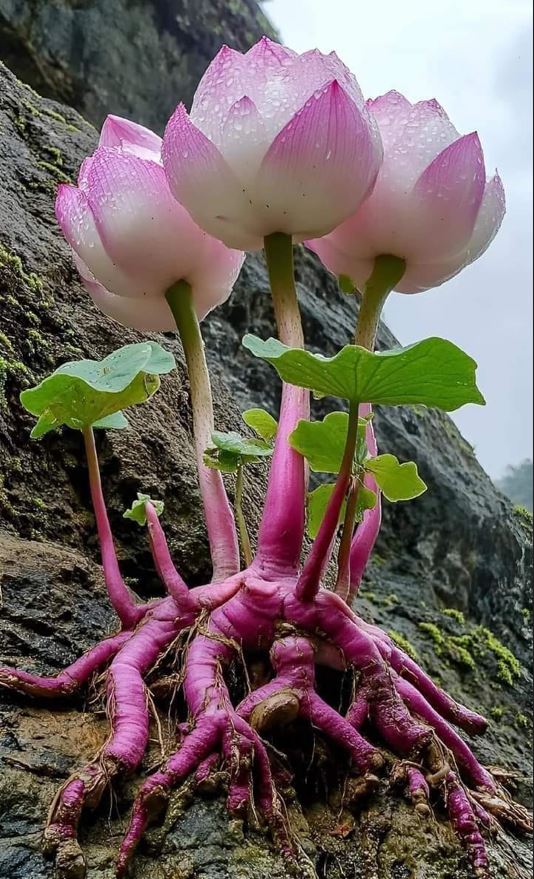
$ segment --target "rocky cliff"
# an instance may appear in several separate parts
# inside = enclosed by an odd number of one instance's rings
[[[0,610],[0,661],[42,672],[59,670],[115,626],[103,589],[81,445],[77,434],[51,435],[37,443],[28,440],[31,420],[20,408],[17,394],[66,359],[98,356],[139,337],[113,324],[95,311],[80,285],[52,213],[56,183],[75,178],[79,162],[96,145],[96,131],[73,110],[42,98],[0,68],[0,570],[3,604]],[[531,715],[530,711],[529,568],[531,562],[529,523],[497,492],[449,418],[436,412],[406,408],[377,413],[380,447],[417,461],[430,491],[413,504],[388,509],[384,530],[360,600],[360,611],[400,638],[408,638],[425,666],[456,697],[491,716],[490,732],[473,746],[486,763],[506,767],[515,777],[516,797],[529,801]],[[180,345],[171,335],[158,339],[176,354],[178,368],[151,402],[132,414],[130,430],[99,437],[104,481],[124,572],[141,596],[159,594],[145,538],[120,515],[139,489],[166,500],[166,523],[174,556],[191,584],[202,582],[208,573],[206,542],[195,483],[188,398]],[[39,831],[56,786],[103,742],[107,728],[95,692],[85,702],[49,709],[6,694],[0,697],[0,879],[40,879],[53,874],[40,852]],[[315,775],[303,792],[301,813],[293,806],[305,848],[314,855],[321,879],[410,879],[468,879],[462,852],[444,820],[427,825],[385,787],[356,815],[341,814],[335,792],[325,792],[324,781]],[[163,828],[150,832],[135,865],[135,877],[194,879],[282,879],[287,871],[266,837],[227,820],[222,798],[196,799],[187,810],[177,794]],[[267,337],[273,330],[264,263],[258,254],[247,261],[235,294],[205,325],[206,344],[214,373],[218,427],[235,428],[244,405],[263,405],[275,412],[277,391],[266,366],[248,356],[239,343],[246,329]],[[347,342],[353,328],[356,303],[345,297],[309,253],[298,253],[299,290],[309,346],[327,353]],[[16,21],[26,20],[35,67],[22,68],[34,83],[74,101],[74,95],[52,84],[45,59],[53,56],[52,42],[40,49],[32,16],[70,12],[70,21],[109,6],[95,2],[17,3],[0,0],[3,48],[9,12],[9,48],[25,31]],[[84,820],[82,840],[89,855],[89,879],[112,879],[112,860],[135,788],[135,778]],[[219,4],[196,2],[173,37],[173,52],[194,56],[183,83],[186,92],[222,36]],[[138,70],[126,90],[109,67],[105,87],[120,95],[120,104],[107,103],[107,91],[79,92],[75,102],[98,120],[109,107],[155,125],[167,104],[151,107]],[[525,843],[501,833],[491,847],[495,878],[530,876],[531,855]],[[230,16],[224,30],[244,46],[263,26],[252,2],[223,3]],[[248,512],[253,522],[264,480],[261,470],[248,481]],[[189,6],[161,2],[132,4],[139,15]],[[383,325],[379,345],[390,346],[396,341]],[[64,79],[76,80],[76,65],[66,61]],[[161,42],[171,32],[160,24],[154,26]],[[178,73],[174,89],[171,104],[182,94]],[[156,745],[149,762],[159,759]]]
[[[188,105],[204,69],[223,43],[242,50],[248,48],[264,33],[272,35],[274,30],[253,0],[137,0],[0,0],[0,58],[24,81],[29,83],[43,95],[73,106],[95,125],[100,125],[108,112],[130,117],[159,131],[176,105],[178,96]]]

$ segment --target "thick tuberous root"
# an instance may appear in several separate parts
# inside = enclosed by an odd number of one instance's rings
[[[96,808],[109,781],[110,772],[100,762],[96,761],[73,775],[58,792],[50,810],[43,838],[43,846],[46,854],[55,856],[57,873],[60,879],[84,879],[86,871],[85,859],[77,838],[77,827],[84,807]]]
[[[181,609],[172,597],[153,604],[133,631],[121,632],[95,648],[54,679],[0,669],[0,686],[37,696],[70,696],[97,670],[106,667],[107,707],[112,732],[97,758],[65,782],[52,807],[45,834],[45,849],[56,856],[59,879],[84,879],[85,865],[76,830],[84,807],[96,808],[107,785],[119,774],[134,773],[141,764],[149,739],[149,702],[152,694],[179,706],[178,691],[185,697],[187,721],[176,725],[176,751],[143,784],[134,803],[130,823],[118,857],[117,876],[124,876],[147,825],[160,819],[175,787],[188,795],[194,788],[211,792],[226,787],[228,811],[254,825],[268,828],[280,852],[286,857],[288,875],[316,876],[292,833],[281,795],[289,794],[293,778],[277,748],[276,734],[284,728],[291,740],[295,723],[309,725],[315,746],[325,742],[324,755],[348,776],[342,801],[355,807],[376,791],[387,764],[393,764],[390,782],[400,788],[424,821],[440,801],[469,856],[475,877],[486,879],[489,865],[482,832],[492,832],[499,822],[528,833],[532,828],[531,816],[503,790],[494,774],[483,767],[451,724],[480,733],[485,721],[441,692],[414,663],[392,647],[386,636],[353,615],[334,595],[321,590],[315,601],[299,602],[292,581],[268,582],[240,575],[217,585],[216,610],[206,587],[199,587],[196,610],[185,598]],[[350,669],[358,686],[347,712],[327,702],[316,680],[316,666],[322,664],[338,671]],[[226,670],[238,660],[245,662],[252,689],[240,703],[232,699],[225,678]],[[150,676],[150,695],[144,680]]]
[[[291,859],[295,857],[295,849],[280,807],[272,776],[266,748],[255,730],[230,708],[220,708],[215,700],[215,707],[209,706],[195,722],[191,730],[184,738],[178,751],[170,757],[164,766],[144,783],[134,805],[129,828],[121,846],[117,866],[117,876],[124,876],[136,848],[148,824],[161,816],[173,789],[190,777],[204,790],[218,787],[223,774],[227,780],[227,806],[230,814],[257,823],[259,817],[265,821],[284,854]]]

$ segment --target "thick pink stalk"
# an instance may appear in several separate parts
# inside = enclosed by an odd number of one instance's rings
[[[98,461],[93,429],[89,426],[83,429],[83,434],[88,464],[91,497],[98,531],[104,576],[110,601],[125,628],[132,628],[141,618],[145,610],[136,605],[134,598],[125,583],[120,572],[101,484]]]
[[[193,430],[199,482],[203,503],[213,568],[213,580],[218,581],[235,574],[240,568],[238,541],[234,517],[220,472],[206,466],[204,456],[206,449],[210,446],[214,425],[213,404],[210,379],[205,356],[204,345],[195,309],[193,305],[190,285],[182,281],[168,289],[166,296],[182,341],[189,376],[193,422]]]
[[[334,538],[338,525],[341,508],[348,489],[351,477],[357,438],[358,420],[358,408],[351,403],[349,410],[349,424],[345,449],[339,474],[322,522],[314,542],[312,549],[297,583],[296,594],[299,599],[305,601],[312,601],[320,586],[321,577],[328,562]]]
[[[180,605],[189,600],[189,591],[187,585],[175,567],[170,554],[166,538],[153,503],[147,502],[145,506],[148,529],[152,552],[157,571],[170,596]]]
[[[54,698],[73,695],[90,677],[95,672],[109,660],[131,636],[131,632],[125,631],[106,639],[90,650],[56,676],[41,676],[9,668],[0,668],[0,686],[42,698]]]
[[[303,457],[289,446],[288,438],[300,421],[309,418],[309,391],[285,384],[282,391],[281,413],[264,508],[259,534],[256,561],[258,572],[265,576],[283,576],[293,574],[299,568],[305,524],[305,514],[306,470]]]
[[[280,417],[264,507],[259,533],[256,564],[260,573],[266,577],[291,575],[297,571],[299,566],[305,527],[305,501],[307,486],[307,468],[303,457],[290,447],[288,439],[300,420],[307,420],[309,416],[309,391],[283,383]],[[288,346],[300,348],[304,346],[303,332],[294,280],[293,249],[291,236],[274,234],[265,239],[265,250],[269,272],[276,323],[280,340]]]

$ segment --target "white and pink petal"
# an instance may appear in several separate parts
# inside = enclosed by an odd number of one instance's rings
[[[185,276],[194,262],[198,249],[198,230],[184,208],[176,202],[169,190],[163,166],[109,149],[101,148],[96,151],[88,174],[88,198],[100,236],[109,255],[118,266],[137,282],[136,287],[130,295],[157,297],[173,283]]]
[[[365,111],[361,111],[335,79],[315,93],[295,115],[277,137],[267,153],[258,176],[255,202],[257,210],[262,212],[267,232],[279,231],[294,235],[298,241],[324,235],[353,213],[374,184],[382,156],[380,143],[369,124]]]
[[[421,252],[427,262],[445,259],[464,250],[471,237],[483,197],[486,179],[483,151],[477,134],[473,133],[460,138],[440,152],[419,177],[408,198],[411,208],[411,222],[414,241],[414,253]]]
[[[99,142],[99,147],[118,148],[137,157],[159,162],[161,158],[162,139],[151,130],[139,124],[115,115],[108,115],[102,127]]]
[[[239,180],[214,144],[193,124],[183,105],[179,106],[169,121],[164,135],[163,154],[163,163],[171,191],[178,200],[189,212],[197,224],[210,234],[224,242],[228,247],[244,250],[256,250],[262,248],[262,237],[255,227],[249,193],[246,186]]]
[[[135,281],[115,265],[106,250],[99,234],[86,194],[76,187],[69,184],[60,184],[56,197],[55,208],[56,218],[65,238],[79,258],[88,268],[92,275],[108,288],[124,296],[135,295]]]

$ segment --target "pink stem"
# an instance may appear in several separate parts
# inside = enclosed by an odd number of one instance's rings
[[[289,445],[289,437],[300,421],[309,419],[309,391],[283,383],[279,425],[270,470],[268,488],[258,538],[258,547],[255,563],[265,578],[293,575],[299,568],[305,528],[305,505],[308,475],[304,458]],[[276,324],[280,341],[293,348],[304,348],[304,338],[294,278],[293,247],[291,235],[274,234],[265,238],[265,251],[269,273]]]
[[[34,696],[48,698],[71,695],[75,693],[89,678],[95,671],[109,660],[131,636],[132,632],[122,632],[104,640],[86,653],[56,676],[39,676],[24,671],[7,668],[0,668],[0,685],[21,692]]]
[[[288,439],[300,420],[307,420],[309,416],[309,391],[284,383],[282,392],[281,415],[270,472],[265,504],[259,532],[256,563],[262,576],[287,576],[295,573],[299,568],[305,525],[305,498],[307,482],[306,468],[303,457],[290,446]]]
[[[166,538],[153,503],[147,502],[145,506],[148,528],[152,552],[157,571],[170,596],[174,598],[179,605],[189,600],[189,591],[187,585],[175,567],[171,558]]]
[[[328,562],[335,534],[338,527],[341,508],[351,479],[358,425],[357,408],[351,403],[349,411],[349,424],[344,455],[339,474],[322,522],[310,553],[296,586],[296,596],[303,601],[312,601],[319,589],[321,577]]]
[[[99,537],[104,575],[110,601],[125,628],[131,628],[137,623],[144,613],[144,609],[136,606],[134,598],[125,583],[120,572],[101,484],[98,460],[93,430],[90,426],[83,429],[83,434],[88,464],[90,487],[91,495]]]

